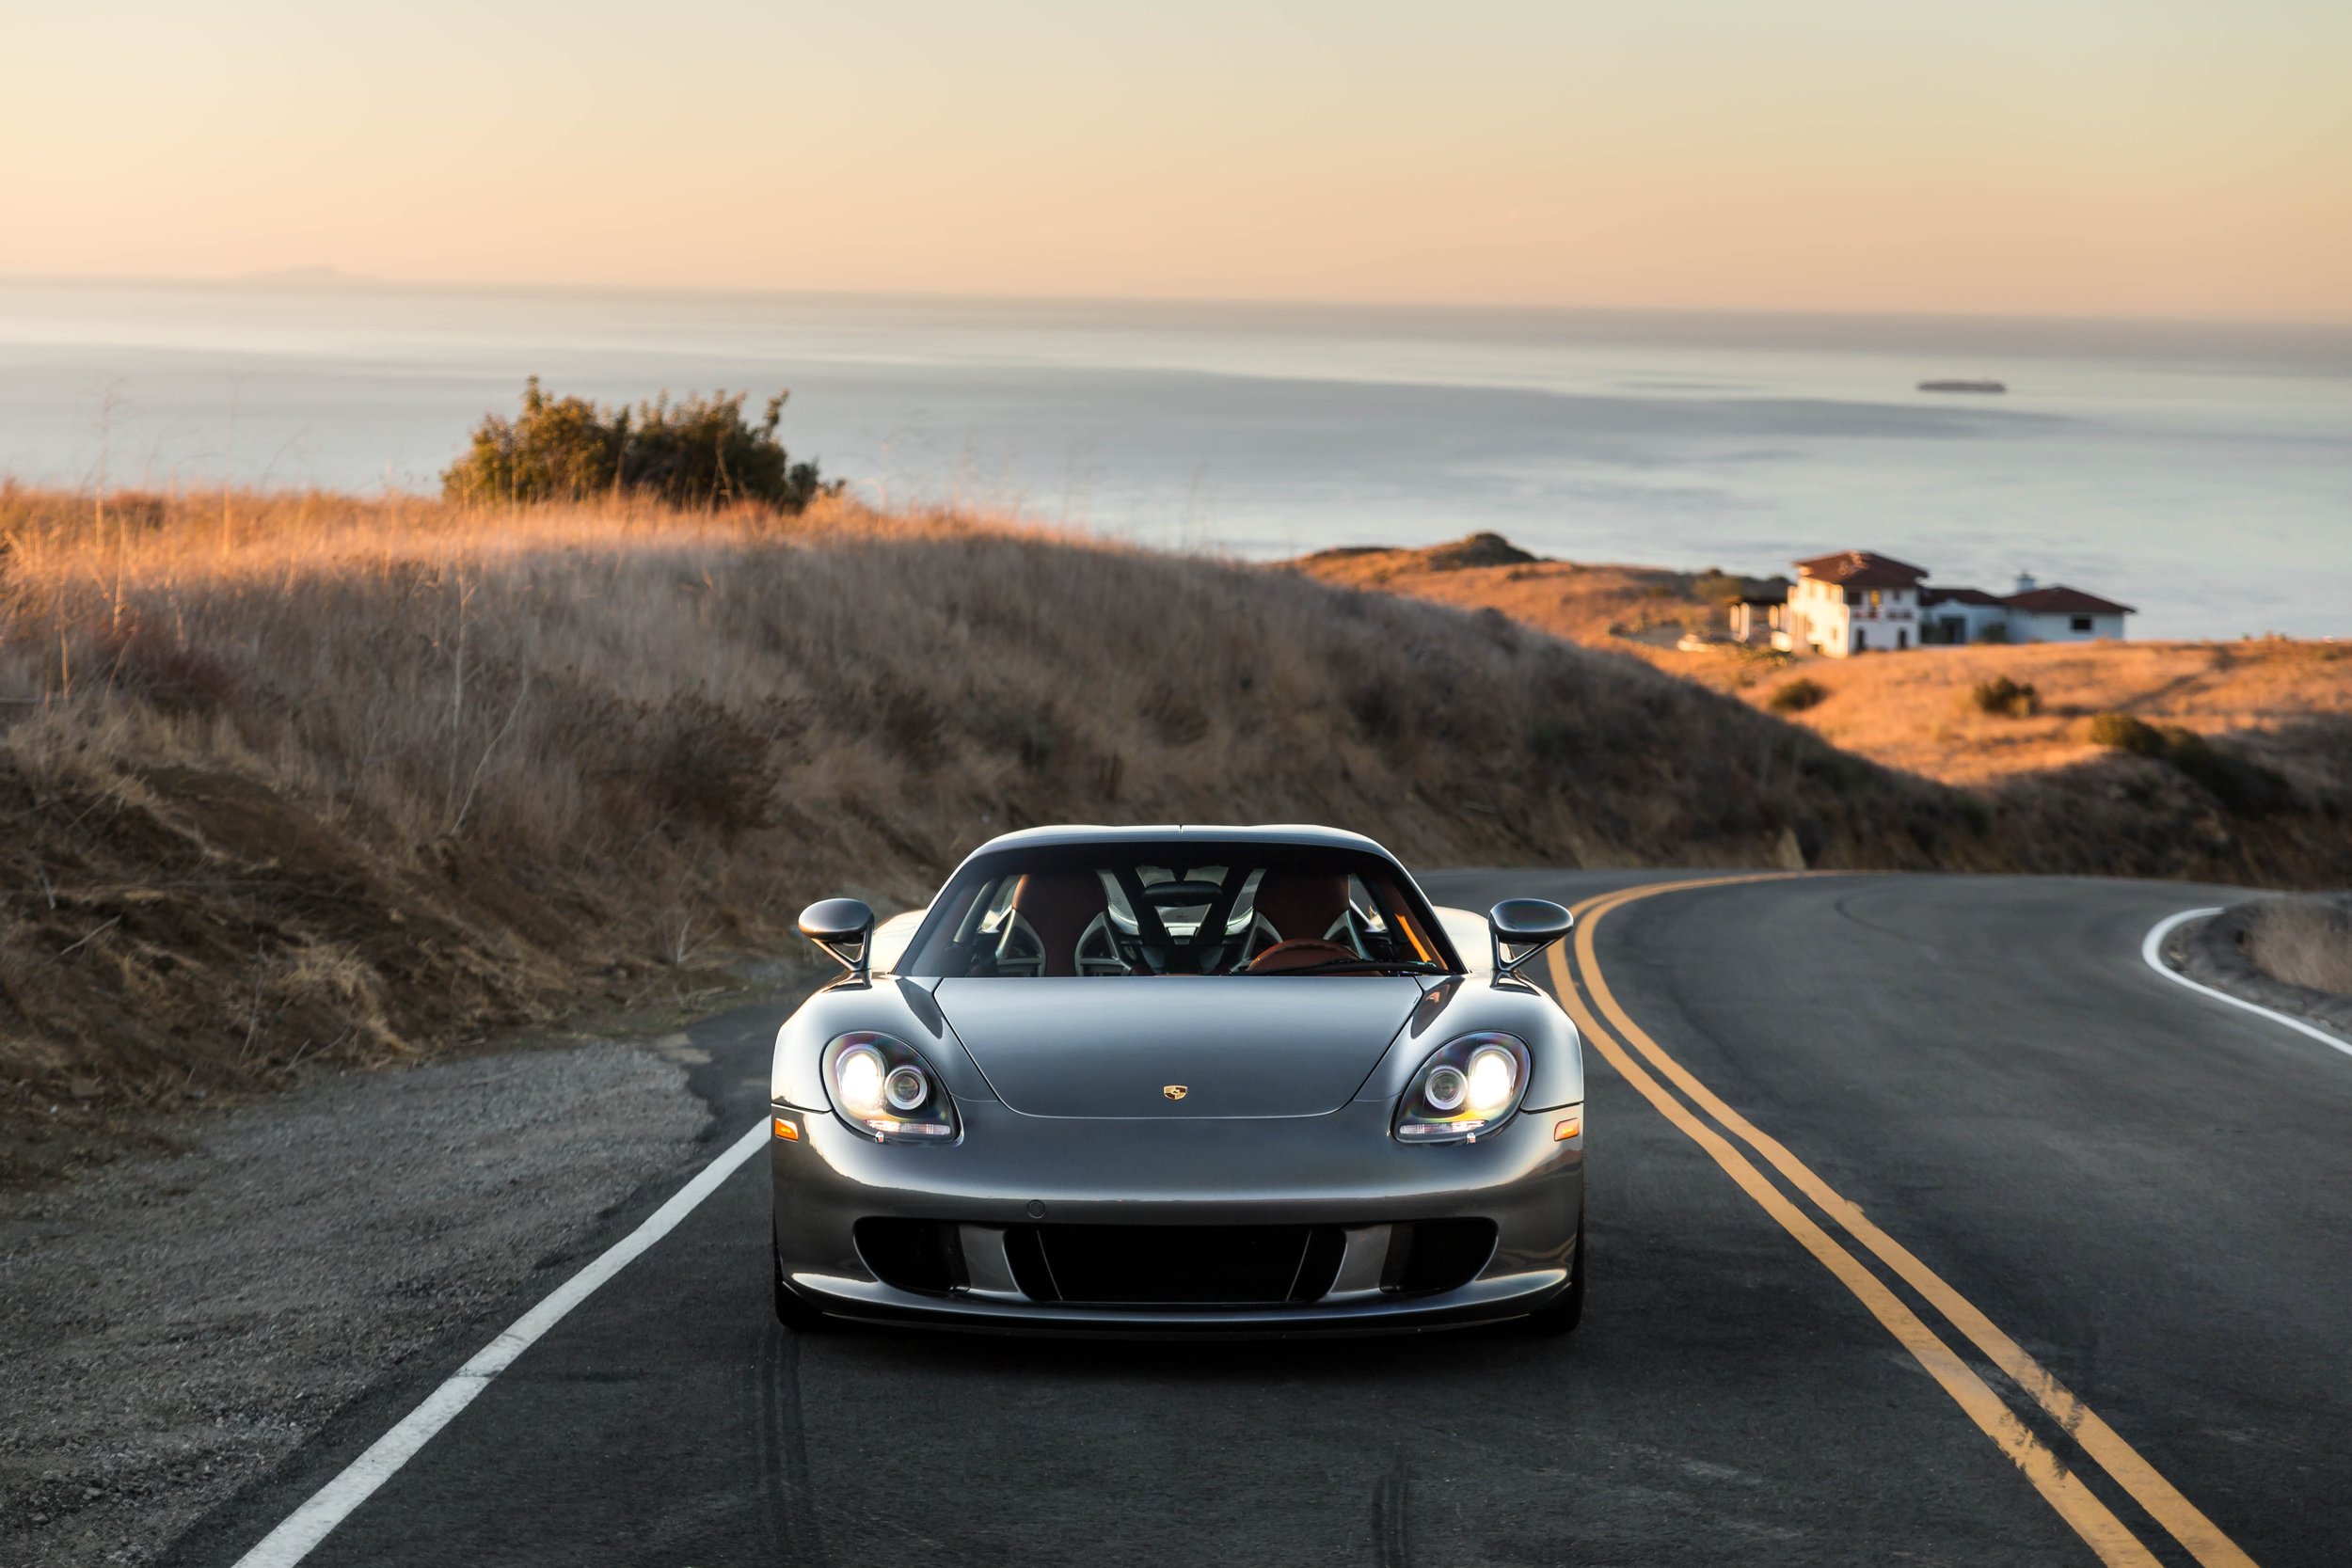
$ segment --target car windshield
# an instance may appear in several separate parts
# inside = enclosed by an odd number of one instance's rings
[[[1313,846],[1184,841],[1016,848],[978,858],[959,872],[932,906],[899,969],[918,977],[1020,977],[1237,974],[1346,975],[1458,972],[1458,963],[1422,895],[1391,862],[1372,852]]]

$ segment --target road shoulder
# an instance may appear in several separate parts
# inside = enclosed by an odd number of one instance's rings
[[[567,1248],[640,1186],[689,1159],[710,1107],[690,1085],[687,1055],[649,1044],[607,1043],[479,1056],[401,1071],[339,1077],[224,1117],[185,1154],[124,1160],[62,1190],[11,1195],[0,1209],[0,1362],[17,1415],[0,1433],[0,1561],[136,1563],[151,1560],[202,1513],[282,1461],[351,1399],[567,1255]]]
[[[2233,904],[2203,919],[2183,922],[2161,944],[2161,957],[2168,967],[2196,983],[2258,1007],[2310,1022],[2346,1040],[2352,1040],[2352,997],[2286,982],[2265,972],[2248,953],[2248,932],[2265,900]]]

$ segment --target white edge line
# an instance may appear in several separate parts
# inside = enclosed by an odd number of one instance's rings
[[[2148,966],[2166,978],[2205,995],[2256,1014],[2305,1035],[2352,1057],[2352,1044],[2309,1022],[2252,1003],[2195,981],[2166,965],[2161,958],[2163,942],[2176,927],[2191,920],[2212,916],[2223,911],[2217,907],[2185,911],[2167,917],[2151,929],[2142,942],[2141,955]]]
[[[474,1354],[402,1419],[237,1560],[236,1568],[292,1568],[319,1544],[342,1521],[393,1475],[531,1345],[609,1280],[674,1228],[767,1142],[769,1127],[765,1117],[628,1235],[570,1277]]]

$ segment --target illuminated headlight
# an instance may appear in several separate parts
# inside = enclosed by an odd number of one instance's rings
[[[1438,1050],[1422,1064],[1400,1102],[1394,1125],[1394,1134],[1400,1141],[1422,1144],[1470,1141],[1501,1125],[1516,1112],[1530,1079],[1530,1055],[1524,1043],[1507,1035],[1484,1033],[1461,1037]]]
[[[915,1049],[890,1036],[863,1031],[840,1036],[828,1045],[822,1056],[826,1081],[835,1110],[851,1128],[883,1142],[937,1142],[955,1138],[959,1130],[952,1099]]]

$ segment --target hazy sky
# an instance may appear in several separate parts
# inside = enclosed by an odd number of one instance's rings
[[[2352,319],[2352,4],[2343,0],[1983,0],[1938,6],[1898,0],[1404,5],[1380,3],[1091,5],[876,0],[822,7],[731,0],[416,0],[373,5],[299,0],[0,0],[0,274],[213,276],[318,264],[394,279],[984,293]]]

